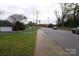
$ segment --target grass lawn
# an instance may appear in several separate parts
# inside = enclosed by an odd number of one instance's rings
[[[34,54],[35,44],[36,40],[36,36],[37,30],[35,29],[30,29],[28,30],[28,29],[22,32],[18,32],[6,33],[0,33],[0,56],[32,56]]]

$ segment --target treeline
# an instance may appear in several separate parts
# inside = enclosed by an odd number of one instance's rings
[[[71,28],[79,26],[79,4],[77,3],[60,3],[61,12],[61,16],[59,13],[59,11],[55,11],[55,12],[57,19],[57,26],[59,26],[62,27],[60,26],[65,27],[71,27]]]

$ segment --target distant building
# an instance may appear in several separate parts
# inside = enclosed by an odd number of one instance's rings
[[[0,32],[12,32],[13,24],[10,22],[6,20],[0,20]]]

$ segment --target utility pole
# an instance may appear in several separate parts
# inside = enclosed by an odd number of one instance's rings
[[[36,23],[38,29],[38,9],[36,12]]]
[[[36,24],[38,24],[38,11],[36,11]]]
[[[48,25],[49,23],[49,16],[48,19],[47,18],[48,21]]]
[[[41,24],[41,20],[39,20],[39,24]]]
[[[35,18],[34,17],[34,11],[33,14],[33,23]]]

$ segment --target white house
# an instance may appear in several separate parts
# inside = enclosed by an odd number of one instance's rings
[[[12,32],[12,23],[6,20],[0,20],[0,32]]]

